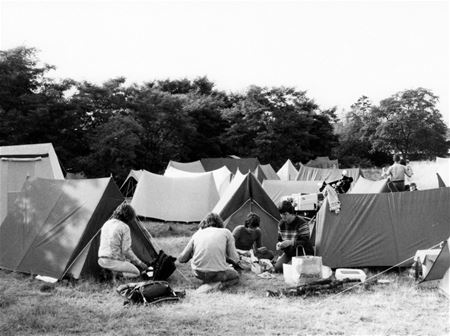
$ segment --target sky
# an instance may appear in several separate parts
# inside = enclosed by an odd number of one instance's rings
[[[204,75],[216,84],[216,88],[230,92],[244,92],[250,85],[294,87],[307,93],[323,110],[337,105],[338,114],[342,114],[364,94],[375,104],[401,91],[421,87],[429,89],[441,99],[438,106],[447,124],[450,125],[449,99],[450,14],[448,1],[299,1],[170,1],[80,1],[0,0],[0,49],[4,50],[23,45],[39,49],[38,58],[44,62],[57,67],[50,75],[57,79],[67,78],[90,81],[99,84],[114,77],[125,76],[128,83],[140,83],[161,79],[194,79]]]

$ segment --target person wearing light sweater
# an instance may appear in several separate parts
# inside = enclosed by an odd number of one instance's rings
[[[236,250],[234,239],[230,231],[223,227],[223,222],[220,216],[211,212],[199,223],[199,229],[192,237],[178,258],[179,263],[185,263],[191,260],[191,266],[194,276],[206,283],[213,283],[220,282],[225,286],[229,286],[237,283],[239,278],[239,274],[226,260],[236,263],[240,260]]]
[[[98,264],[103,268],[108,269],[114,272],[122,272],[124,277],[133,278],[140,276],[140,271],[137,266],[144,270],[148,266],[136,256],[131,247],[132,242],[129,223],[136,219],[135,211],[130,205],[123,203],[117,207],[112,216],[102,227],[100,235],[100,244],[98,254]]]

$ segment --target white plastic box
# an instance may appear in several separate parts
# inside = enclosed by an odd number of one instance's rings
[[[359,280],[363,283],[366,279],[366,275],[363,270],[357,269],[338,268],[335,272],[335,278],[338,280],[350,279],[351,280]]]

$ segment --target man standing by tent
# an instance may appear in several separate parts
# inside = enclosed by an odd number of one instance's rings
[[[295,210],[293,205],[290,201],[285,200],[278,207],[280,214],[282,218],[279,223],[278,230],[278,242],[276,246],[277,250],[281,250],[283,252],[276,262],[274,267],[276,272],[283,272],[283,263],[289,263],[294,256],[299,255],[313,255],[314,253],[310,239],[309,225],[305,220],[295,214]]]
[[[146,269],[147,265],[136,256],[132,250],[131,245],[132,244],[129,223],[136,220],[136,215],[134,210],[129,204],[123,203],[116,208],[111,219],[104,224],[101,230],[100,241],[100,245],[98,253],[99,258],[98,263],[101,267],[113,271],[113,280],[115,280],[115,272],[122,272],[125,277],[134,278],[139,276],[140,272],[136,265],[142,269]]]
[[[191,265],[194,275],[206,284],[211,284],[211,289],[230,286],[238,283],[239,275],[227,262],[227,258],[236,263],[240,260],[236,250],[234,239],[230,231],[224,227],[223,222],[220,216],[214,213],[210,213],[200,222],[198,231],[193,235],[185,248],[180,255],[178,259],[179,263],[185,263],[192,259]]]

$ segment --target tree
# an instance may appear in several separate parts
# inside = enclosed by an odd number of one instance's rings
[[[327,154],[331,149],[334,138],[328,116],[321,114],[313,100],[308,98],[305,91],[298,91],[293,88],[278,87],[266,88],[251,86],[245,95],[233,97],[233,107],[223,110],[223,116],[229,125],[222,138],[228,149],[233,150],[235,154],[245,156],[257,156],[261,162],[269,162],[276,167],[280,166],[288,158],[295,161],[306,161],[320,154]]]
[[[406,157],[412,156],[418,158],[426,158],[430,159],[440,155],[445,155],[448,149],[446,142],[446,137],[447,127],[443,121],[442,116],[436,106],[438,99],[430,90],[422,88],[418,88],[413,90],[407,90],[397,93],[390,97],[381,101],[379,106],[373,112],[378,121],[375,134],[372,136],[373,148],[391,151],[400,153]]]
[[[112,174],[116,181],[123,181],[130,169],[136,167],[138,159],[137,157],[138,147],[141,146],[141,140],[144,129],[133,117],[124,113],[120,113],[113,116],[106,122],[97,127],[89,136],[91,153],[82,159],[84,170],[89,176],[101,177],[108,176]]]

